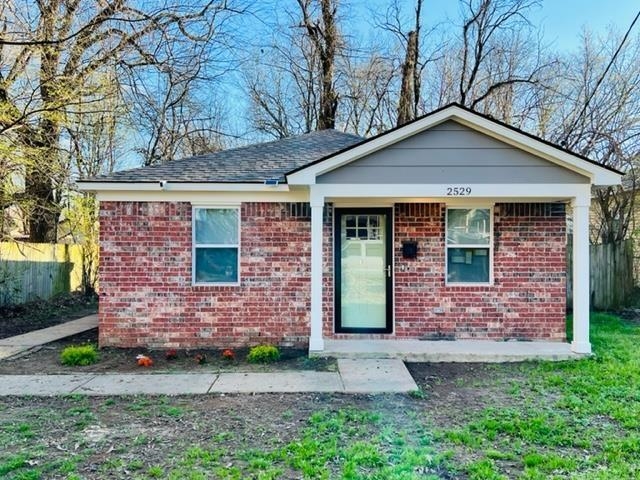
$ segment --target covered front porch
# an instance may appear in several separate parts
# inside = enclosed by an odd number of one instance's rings
[[[309,347],[310,356],[328,356],[342,358],[394,358],[416,362],[510,362],[530,360],[564,360],[580,358],[591,353],[589,334],[589,218],[590,190],[588,185],[562,185],[528,186],[529,195],[515,195],[523,186],[487,185],[472,185],[470,190],[483,193],[474,198],[456,198],[438,196],[436,190],[444,187],[427,185],[370,186],[371,196],[364,197],[365,191],[351,185],[347,187],[316,185],[311,187],[311,323]],[[397,215],[398,205],[444,205],[468,210],[479,205],[488,206],[494,211],[507,204],[527,206],[561,204],[572,217],[572,236],[574,292],[572,304],[568,306],[573,312],[572,343],[550,339],[518,337],[491,339],[470,333],[471,338],[430,339],[417,332],[413,339],[401,332],[399,296],[400,276],[406,274],[404,265],[397,258],[400,254],[396,251],[390,262],[393,303],[389,331],[380,333],[352,332],[340,330],[335,304],[327,308],[327,291],[332,290],[328,297],[340,295],[333,285],[334,278],[327,281],[327,277],[336,274],[327,270],[328,258],[336,252],[327,249],[326,208],[368,211],[372,207],[388,207]],[[440,284],[439,289],[449,291],[449,295],[471,295],[491,294],[494,289],[505,288],[504,278],[496,279],[492,270],[490,282],[481,286],[447,284],[446,278],[433,281]],[[435,307],[425,313],[425,324],[444,313],[442,308]],[[538,322],[546,306],[537,306],[534,299],[530,308],[541,308],[534,314]],[[392,242],[398,251],[398,233],[394,228]],[[441,243],[434,248],[444,250],[445,235],[442,233]],[[414,193],[411,197],[397,196],[400,191]],[[561,314],[563,319],[566,304],[562,303]],[[490,256],[496,256],[492,246]],[[560,297],[564,303],[564,288]],[[422,248],[420,255],[425,255],[423,243]],[[559,317],[555,310],[552,316]]]
[[[592,353],[589,335],[589,213],[592,185],[618,185],[622,175],[525,133],[458,106],[450,106],[289,173],[286,180],[290,187],[308,189],[311,211],[311,301],[309,350],[311,355],[395,357],[424,361],[515,361],[531,359],[564,359]],[[565,343],[566,291],[566,215],[572,218],[573,282],[573,340]],[[405,257],[403,243],[410,241],[418,248],[418,257]],[[368,243],[380,243],[368,255]],[[356,281],[365,274],[367,281]]]

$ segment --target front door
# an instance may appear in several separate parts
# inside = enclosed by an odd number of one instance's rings
[[[392,210],[385,208],[351,208],[349,209],[335,209],[335,295],[336,333],[390,333],[392,329]]]

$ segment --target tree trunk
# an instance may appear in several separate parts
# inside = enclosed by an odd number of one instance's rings
[[[57,240],[57,227],[60,214],[60,208],[55,199],[55,193],[48,176],[37,168],[31,168],[26,175],[26,185],[25,192],[32,202],[32,208],[29,217],[29,241],[36,243],[55,243]]]
[[[338,37],[335,22],[336,9],[332,5],[332,0],[321,0],[321,8],[324,27],[324,33],[319,35],[324,41],[324,45],[319,49],[320,53],[322,82],[322,86],[320,102],[320,109],[318,123],[318,130],[329,129],[335,128],[335,123],[338,101],[338,97],[333,84],[333,79],[335,59]],[[320,37],[317,43],[321,43]]]
[[[407,42],[407,46],[405,60],[402,67],[402,79],[399,102],[398,111],[397,126],[404,125],[415,118],[415,89],[416,67],[417,45],[417,35],[415,31],[411,31],[408,35]]]

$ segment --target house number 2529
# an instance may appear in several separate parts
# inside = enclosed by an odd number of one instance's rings
[[[472,191],[471,187],[464,187],[460,186],[458,187],[446,187],[446,195],[449,196],[465,196],[470,195]]]

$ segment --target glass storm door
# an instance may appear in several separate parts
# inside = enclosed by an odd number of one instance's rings
[[[392,328],[392,268],[391,209],[335,209],[335,251],[336,293],[335,297],[336,325],[336,332],[351,333],[390,333]]]

